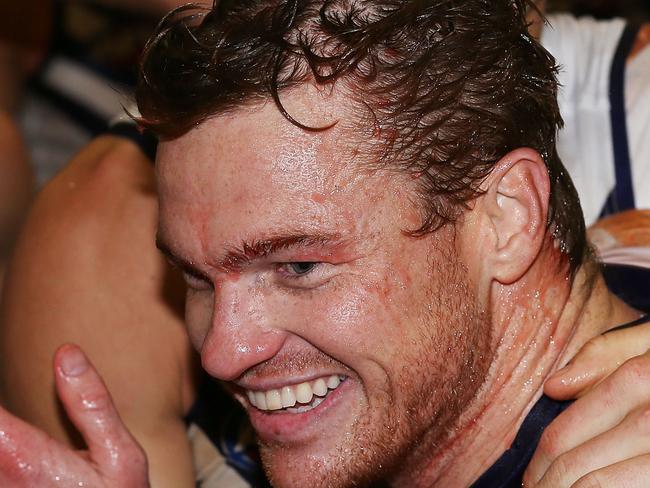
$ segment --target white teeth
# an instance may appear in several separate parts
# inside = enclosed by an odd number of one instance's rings
[[[293,388],[289,386],[283,387],[281,392],[282,406],[284,408],[289,407],[293,407],[296,402],[296,397]]]
[[[328,390],[325,380],[321,378],[318,378],[314,383],[312,387],[313,393],[315,395],[321,397],[325,396],[327,394]]]
[[[336,389],[341,383],[344,380],[337,375],[319,378],[311,382],[305,382],[295,385],[288,385],[283,387],[279,390],[275,389],[264,391],[255,391],[247,390],[246,394],[251,405],[261,410],[273,410],[288,409],[287,411],[294,413],[298,413],[310,410],[319,405],[328,394],[330,390]]]
[[[330,389],[334,389],[338,387],[340,383],[340,380],[338,375],[333,375],[328,378],[327,383],[327,387]]]
[[[266,400],[266,396],[264,392],[259,391],[255,393],[256,407],[262,410],[266,410],[267,409]]]
[[[270,410],[278,410],[282,408],[282,402],[280,392],[276,389],[266,392],[266,398],[267,408]]]
[[[302,383],[296,386],[296,398],[298,402],[304,404],[309,403],[312,399],[313,395],[313,391],[309,383]]]

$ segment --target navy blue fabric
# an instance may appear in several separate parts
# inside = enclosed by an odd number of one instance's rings
[[[635,203],[627,131],[625,107],[625,65],[639,31],[639,26],[628,25],[624,30],[615,53],[611,68],[609,92],[610,104],[610,115],[615,167],[615,186],[605,203],[604,207],[601,212],[601,217],[618,212],[635,208]]]
[[[521,488],[523,474],[532,457],[541,437],[543,430],[561,413],[570,405],[571,401],[555,401],[546,396],[542,396],[529,413],[522,424],[512,445],[472,486],[472,488]]]
[[[29,90],[46,100],[49,104],[64,114],[73,122],[87,131],[90,136],[97,136],[107,130],[109,122],[103,115],[86,106],[49,85],[46,79],[46,75],[50,62],[59,57],[79,64],[109,84],[114,83],[131,87],[135,86],[137,78],[137,62],[127,66],[106,66],[94,61],[90,53],[92,47],[83,42],[74,40],[66,31],[66,10],[69,0],[57,0],[52,3],[51,38],[47,53],[35,73],[31,75],[27,83]],[[126,14],[122,9],[92,3],[91,7],[93,11],[100,12],[115,23],[122,22]],[[128,18],[143,19],[147,17],[129,11]],[[151,27],[155,27],[155,22],[151,21]]]
[[[650,313],[650,269],[635,266],[602,264],[602,272],[609,289],[620,298],[629,305],[639,310]]]

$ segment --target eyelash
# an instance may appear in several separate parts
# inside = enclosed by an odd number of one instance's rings
[[[203,289],[207,287],[212,287],[212,283],[205,277],[197,273],[192,272],[187,270],[183,270],[182,272],[184,280],[186,284],[189,288],[198,289]]]
[[[324,264],[319,262],[301,261],[278,263],[277,270],[283,280],[297,282],[310,279],[308,278],[317,279],[316,274]],[[192,270],[182,269],[183,277],[188,289],[201,290],[213,287],[212,282],[204,276]],[[294,265],[309,265],[312,267],[303,273],[292,272],[287,269]]]
[[[304,279],[308,277],[313,274],[314,270],[318,270],[322,263],[316,262],[301,261],[292,262],[280,263],[278,267],[278,271],[282,274],[283,278],[290,280],[297,280]],[[303,273],[291,273],[285,270],[293,265],[312,265],[312,267],[307,271]]]

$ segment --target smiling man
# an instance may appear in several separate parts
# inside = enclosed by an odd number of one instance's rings
[[[189,9],[168,18],[146,51],[138,97],[143,123],[163,137],[157,157],[160,205],[159,246],[184,272],[188,286],[186,317],[190,337],[208,373],[225,382],[247,411],[259,439],[263,464],[272,484],[280,486],[361,486],[381,480],[400,486],[493,486],[491,479],[518,484],[544,426],[567,406],[540,397],[545,378],[570,358],[587,340],[614,325],[637,320],[641,314],[610,295],[590,256],[578,198],[554,148],[559,125],[554,61],[526,32],[526,1],[402,2],[224,1],[207,13]]]
[[[647,479],[647,399],[642,361],[623,364],[615,382],[604,381],[595,397],[584,396],[571,407],[541,395],[545,381],[592,338],[615,326],[648,321],[609,292],[588,249],[578,200],[554,148],[558,125],[554,61],[525,31],[525,1],[222,1],[212,9],[184,8],[164,21],[146,51],[138,94],[143,124],[162,136],[157,159],[159,211],[158,247],[183,271],[188,287],[186,314],[189,336],[207,372],[220,381],[244,407],[258,436],[264,468],[272,484],[279,487],[420,486],[461,487],[559,486],[644,485]],[[145,338],[150,355],[129,335],[111,335],[121,353],[110,362],[121,366],[135,357],[153,376],[123,375],[115,379],[128,426],[133,404],[144,401],[146,438],[126,430],[97,374],[77,347],[63,345],[54,357],[56,391],[89,450],[76,453],[0,408],[0,486],[143,487],[171,478],[153,464],[185,468],[184,439],[154,436],[179,416],[183,403],[175,400],[183,372],[169,346],[180,338],[165,314],[143,315],[151,304],[142,292],[161,280],[137,243],[148,237],[146,220],[135,224],[101,239],[102,254],[72,257],[116,267],[92,267],[92,279],[113,284],[131,300],[115,321]],[[207,409],[203,390],[196,407],[208,419],[206,436],[226,451],[217,430],[235,427],[222,404]],[[148,478],[147,458],[133,437],[146,439],[171,457],[149,456],[153,474]],[[86,188],[93,198],[99,188],[116,195],[125,174],[117,170],[111,184]],[[5,349],[18,358],[16,372],[23,370],[25,342]],[[119,242],[119,253],[106,254],[106,239]],[[134,188],[150,189],[147,178],[134,181]],[[114,297],[97,310],[113,313]],[[93,297],[105,293],[89,279]],[[223,478],[210,478],[216,486],[232,486]],[[142,328],[143,317],[158,329]],[[115,269],[121,270],[117,281],[108,280]],[[54,260],[66,254],[53,247]],[[111,159],[100,168],[116,168]],[[33,334],[42,343],[42,327]]]
[[[490,365],[492,340],[484,311],[456,255],[451,226],[420,239],[404,235],[405,225],[415,226],[419,221],[418,209],[411,204],[408,178],[360,168],[352,147],[344,151],[342,141],[350,135],[343,123],[317,136],[287,122],[271,103],[262,108],[238,112],[236,116],[210,120],[184,138],[160,146],[159,179],[161,202],[160,245],[185,271],[189,287],[186,318],[193,344],[201,351],[203,366],[211,375],[227,381],[247,408],[253,425],[262,442],[262,453],[274,481],[301,486],[318,471],[329,487],[343,483],[348,475],[359,482],[379,473],[416,448],[428,457],[476,394]],[[307,104],[321,95],[307,92],[304,111],[293,107],[292,113],[307,117]],[[322,121],[343,120],[344,113],[321,111]],[[248,129],[259,127],[253,142],[242,144]]]

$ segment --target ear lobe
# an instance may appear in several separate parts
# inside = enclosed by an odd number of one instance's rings
[[[492,234],[491,243],[492,248],[487,250],[489,254],[490,268],[494,279],[504,284],[509,284],[518,280],[528,269],[540,253],[546,232],[546,223],[550,190],[550,184],[547,169],[541,157],[536,151],[529,149],[517,149],[503,157],[496,165],[484,185],[484,207],[487,217],[484,221],[488,227],[485,231]]]

